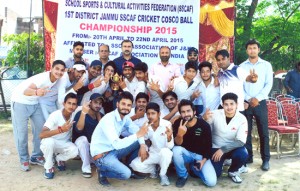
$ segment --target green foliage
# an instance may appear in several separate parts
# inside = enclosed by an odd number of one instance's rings
[[[27,51],[29,38],[29,34],[27,33],[22,33],[20,34],[13,34],[7,35],[7,34],[3,36],[3,41],[7,43],[11,48],[9,52],[8,53],[7,58],[2,62],[4,63],[10,65],[8,66],[13,66],[17,65],[23,70],[25,70],[29,72],[29,73],[36,74],[41,72],[44,71],[44,54],[43,37],[41,34],[33,33],[30,34],[30,50],[29,61],[28,63],[27,56]]]
[[[248,15],[251,5],[247,6],[245,1],[237,1],[237,10],[236,35],[236,43],[235,48],[236,52],[235,62],[239,64],[248,58],[246,57],[244,44],[250,38],[254,38],[261,42],[261,57],[271,62],[273,66],[273,70],[275,71],[279,69],[289,69],[293,67],[295,62],[300,60],[300,8],[299,0],[261,0],[258,4],[255,10],[255,13],[251,19],[251,23],[247,23],[249,20]],[[247,26],[251,28],[250,33],[244,30]]]

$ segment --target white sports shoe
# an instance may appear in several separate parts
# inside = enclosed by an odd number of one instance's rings
[[[224,166],[230,166],[232,162],[232,159],[225,159],[223,165]]]
[[[168,177],[166,175],[162,175],[161,177],[160,175],[161,180],[160,184],[163,186],[169,186],[170,184]]]
[[[248,172],[248,168],[247,165],[243,165],[243,166],[239,168],[238,172],[241,173],[247,173]]]
[[[237,183],[241,183],[242,181],[242,180],[238,171],[234,172],[228,172],[228,176],[232,179],[233,182]]]
[[[149,177],[152,179],[155,179],[159,176],[155,173],[151,174],[153,173],[151,173]]]

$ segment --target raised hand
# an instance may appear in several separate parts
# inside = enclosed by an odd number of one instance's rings
[[[172,129],[170,128],[172,127],[166,127],[166,129],[165,133],[167,136],[168,143],[170,141],[171,141],[173,133]]]
[[[73,89],[76,91],[82,87],[83,87],[85,81],[85,77],[83,75],[77,82],[74,86]]]
[[[103,80],[107,83],[111,78],[111,74],[108,72],[106,73],[105,74]]]
[[[205,114],[204,112],[203,118],[206,122],[208,120],[213,116],[213,112],[209,110],[211,109],[207,108]]]
[[[103,78],[99,76],[93,83],[93,84],[95,88],[99,87],[104,79]]]
[[[157,92],[158,90],[159,92],[160,86],[158,83],[158,82],[159,81],[155,82],[153,80],[152,78],[150,83],[150,81],[148,82],[149,84],[149,88],[152,90]]]
[[[199,97],[201,93],[199,90],[195,90],[197,91],[194,91],[192,95],[192,99],[195,99]]]
[[[174,81],[173,78],[170,82],[170,84],[168,86],[168,90],[166,91],[173,91],[174,87]]]
[[[257,81],[258,77],[259,76],[255,73],[255,69],[252,70],[250,69],[251,82],[254,83]]]
[[[180,122],[180,126],[179,126],[177,135],[181,137],[182,137],[186,134],[187,130],[186,123],[187,125],[188,121],[184,121],[183,118]]]
[[[82,107],[82,112],[86,114],[89,112],[90,108],[90,106],[89,106],[91,101],[87,101],[89,102],[84,103]]]
[[[212,75],[214,78],[214,86],[217,87],[221,84],[220,83],[218,77],[218,71],[216,76],[216,74],[212,74]]]
[[[76,121],[71,121],[71,119],[70,119],[61,127],[63,131],[64,132],[65,132],[69,131],[71,127],[72,127],[75,122]]]
[[[35,92],[37,96],[43,96],[47,94],[49,92],[51,92],[51,89],[50,91],[48,86],[44,87],[34,90],[37,92]]]
[[[143,109],[137,109],[136,113],[135,114],[138,119],[143,118],[145,114],[145,110]]]
[[[120,76],[120,80],[119,80],[118,84],[121,89],[125,89],[127,87],[125,82],[123,76]]]
[[[139,130],[136,134],[138,138],[139,138],[144,136],[148,131],[148,126],[153,124],[151,123],[152,124],[148,124],[148,122],[145,122],[142,127],[141,126]]]

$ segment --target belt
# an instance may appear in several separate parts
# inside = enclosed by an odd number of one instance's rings
[[[93,159],[93,160],[97,161],[96,160],[103,157],[109,153],[110,152],[105,152],[94,156]]]

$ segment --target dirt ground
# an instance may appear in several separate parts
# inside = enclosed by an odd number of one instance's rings
[[[294,191],[299,190],[300,176],[300,157],[292,157],[277,159],[274,148],[272,148],[272,157],[270,163],[271,169],[265,172],[260,169],[261,161],[259,153],[255,150],[254,164],[249,165],[249,172],[241,175],[244,180],[241,184],[234,184],[224,173],[222,177],[218,179],[217,185],[213,188],[208,188],[203,185],[200,180],[190,177],[184,188],[180,189],[175,187],[176,176],[175,173],[169,174],[171,185],[167,187],[160,186],[158,179],[133,180],[123,181],[110,179],[112,186],[108,188],[103,187],[98,183],[95,169],[93,169],[93,177],[88,179],[81,176],[81,160],[71,160],[67,162],[67,170],[63,172],[56,171],[54,179],[48,180],[43,177],[43,167],[39,166],[31,166],[31,171],[27,172],[21,172],[19,165],[19,161],[13,138],[12,127],[9,121],[0,121],[0,191],[17,191],[21,190],[26,191],[46,191],[51,190],[74,191],[91,190],[126,191],[141,190],[145,191],[152,190],[186,190],[190,191],[199,190],[213,190],[217,191],[230,190],[239,190],[260,191],[265,190]],[[28,138],[31,140],[31,133]]]

